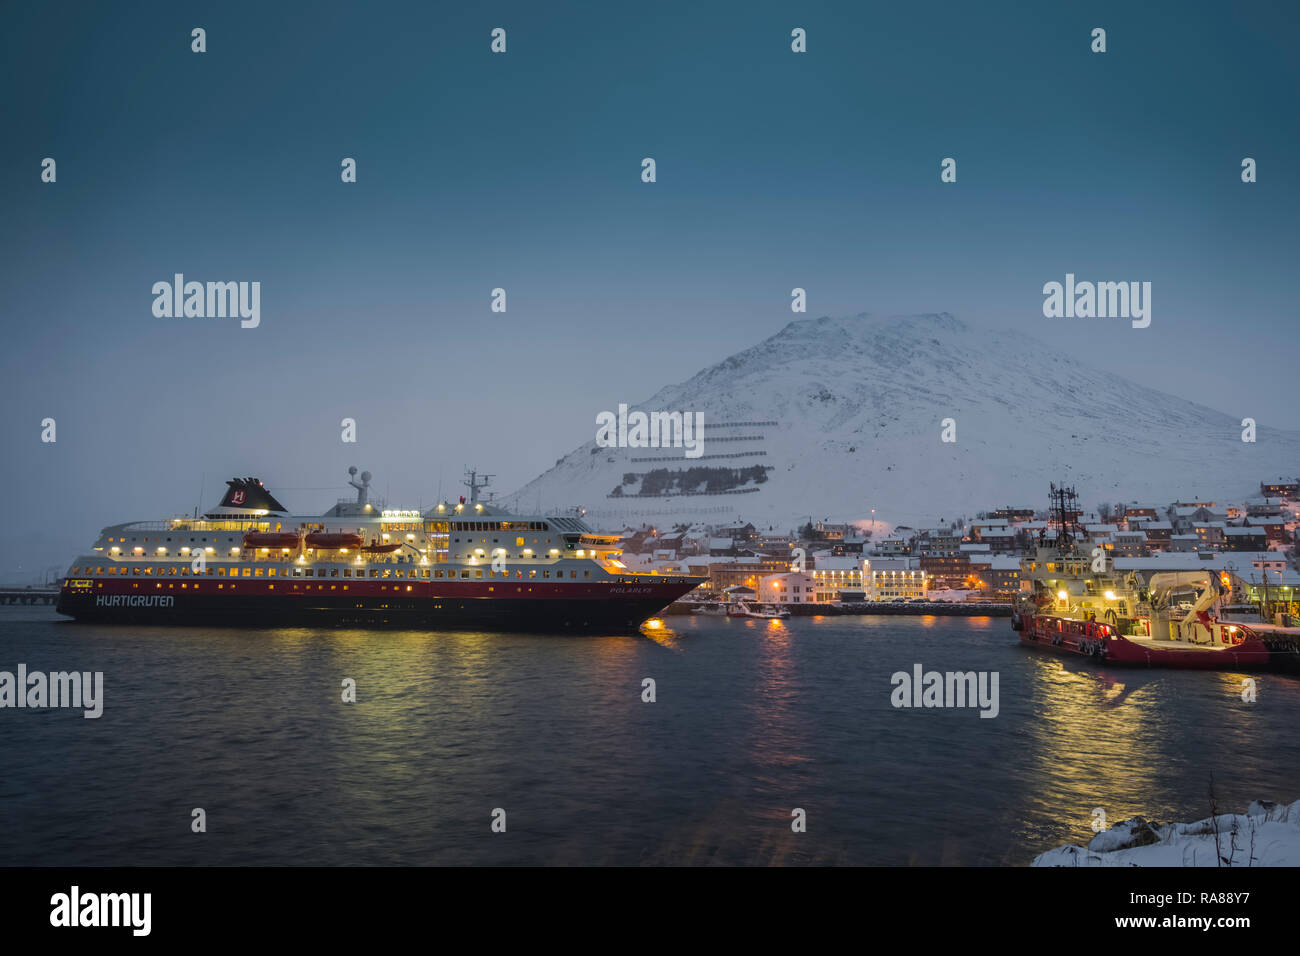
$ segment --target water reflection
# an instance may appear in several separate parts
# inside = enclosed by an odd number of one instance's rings
[[[101,628],[0,619],[0,636],[13,662],[105,671],[105,715],[97,722],[51,714],[1,720],[0,859],[19,864],[167,863],[217,865],[273,863],[728,863],[1023,864],[1046,848],[1091,837],[1092,810],[1102,807],[1111,821],[1138,814],[1162,820],[1204,817],[1211,773],[1220,805],[1240,809],[1252,798],[1300,798],[1300,746],[1293,731],[1300,680],[1256,674],[1257,701],[1242,701],[1242,674],[1118,670],[1036,653],[1018,646],[1004,619],[827,617],[778,620],[672,617],[638,635],[594,636],[408,632]],[[889,675],[916,662],[940,668],[999,672],[1000,716],[982,720],[973,709],[893,709]],[[196,842],[162,824],[163,808],[201,804],[224,823]],[[488,826],[495,806],[508,811],[510,840],[493,839]],[[796,806],[808,811],[808,833],[792,834],[790,813]],[[656,702],[642,699],[644,679],[656,680]],[[355,681],[356,703],[343,702],[344,680]]]

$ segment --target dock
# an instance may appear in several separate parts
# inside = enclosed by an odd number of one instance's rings
[[[58,588],[32,588],[0,588],[0,605],[52,605],[56,603],[60,592]]]

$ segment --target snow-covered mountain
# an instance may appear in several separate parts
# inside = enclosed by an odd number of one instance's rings
[[[777,334],[632,407],[644,411],[704,412],[703,456],[692,461],[678,448],[606,448],[589,441],[506,500],[523,510],[585,506],[592,524],[609,529],[642,522],[699,521],[717,524],[739,519],[784,530],[806,520],[855,521],[872,517],[911,526],[1005,506],[1045,508],[1049,481],[1074,483],[1084,505],[1133,499],[1158,503],[1201,496],[1234,502],[1258,493],[1258,481],[1300,472],[1300,433],[1260,427],[1255,444],[1241,441],[1241,420],[1085,365],[1024,336],[977,329],[945,314],[806,319],[792,322]],[[707,467],[749,468],[768,465],[765,482],[751,482],[728,494],[633,497],[649,469]],[[955,420],[955,443],[941,441],[945,418]]]

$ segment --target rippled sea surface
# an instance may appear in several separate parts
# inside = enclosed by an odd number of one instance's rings
[[[1006,618],[800,617],[786,622],[675,617],[642,636],[594,637],[401,632],[131,628],[70,624],[45,608],[0,608],[0,669],[103,671],[105,707],[97,721],[70,710],[0,709],[0,865],[277,864],[749,864],[1022,865],[1054,845],[1088,840],[1094,807],[1114,821],[1138,814],[1161,821],[1198,819],[1209,814],[1211,775],[1221,810],[1241,810],[1252,798],[1300,799],[1300,680],[1263,675],[1254,704],[1242,701],[1242,674],[1109,671],[1020,648]],[[983,720],[974,709],[899,709],[891,706],[892,673],[924,669],[998,672],[1000,714]],[[191,810],[206,811],[207,833],[191,833]],[[356,680],[357,703],[341,702],[343,679]],[[791,832],[792,809],[806,811],[807,832]],[[495,808],[505,809],[506,833],[490,830]],[[644,678],[655,680],[656,702],[642,702]]]

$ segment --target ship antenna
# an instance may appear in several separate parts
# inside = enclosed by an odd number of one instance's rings
[[[482,476],[481,483],[478,479],[479,477],[475,469],[470,469],[466,471],[469,476],[468,481],[463,482],[470,490],[469,504],[472,506],[478,502],[478,492],[487,487],[494,475],[486,474]]]
[[[350,466],[348,470],[350,477],[348,484],[357,490],[357,507],[363,507],[368,503],[369,487],[372,476],[368,471],[361,472],[359,483],[355,478],[358,470],[356,466]]]

